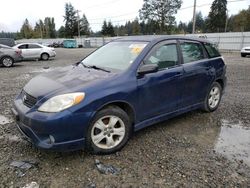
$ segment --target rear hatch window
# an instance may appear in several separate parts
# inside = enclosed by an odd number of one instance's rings
[[[209,43],[205,43],[204,45],[207,51],[210,58],[218,57],[221,56],[218,50],[215,46],[215,45]]]

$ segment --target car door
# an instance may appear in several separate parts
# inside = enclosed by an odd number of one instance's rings
[[[178,103],[181,95],[180,91],[181,87],[181,79],[183,72],[183,68],[181,64],[180,66],[179,60],[177,44],[175,40],[170,40],[172,41],[163,42],[155,46],[151,51],[146,57],[141,65],[146,64],[156,64],[159,66],[159,70],[154,73],[150,73],[137,78],[138,96],[139,111],[138,115],[138,119],[141,121],[160,115],[161,115],[175,111],[178,107]]]
[[[28,46],[28,50],[31,58],[40,58],[41,52],[42,47],[36,44],[29,44]]]
[[[18,50],[19,48],[22,52],[22,57],[26,59],[30,58],[30,55],[28,49],[28,44],[23,44],[19,46],[18,45]]]
[[[180,50],[182,54],[183,64],[184,74],[183,72],[183,77],[185,81],[185,86],[183,89],[181,100],[181,107],[183,108],[197,104],[203,102],[206,96],[208,89],[210,86],[214,78],[214,74],[215,72],[212,68],[204,48],[202,44],[200,42],[188,41],[180,41]]]

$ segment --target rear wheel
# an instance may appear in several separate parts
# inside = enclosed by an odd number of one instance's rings
[[[221,85],[217,82],[214,82],[211,87],[209,91],[205,100],[204,106],[204,110],[208,112],[212,112],[216,110],[218,107],[221,100],[222,94],[222,89]]]
[[[121,149],[127,142],[129,138],[131,130],[131,123],[127,113],[120,108],[116,106],[111,106],[109,107],[104,109],[98,112],[97,113],[88,129],[87,136],[86,148],[92,153],[97,154],[107,154],[115,152]]]
[[[3,57],[1,60],[1,64],[5,67],[12,67],[14,63],[14,62],[13,58],[6,56],[7,57]]]
[[[49,58],[49,54],[45,53],[41,54],[41,59],[44,60],[48,60]]]
[[[241,53],[241,57],[246,57],[246,54]]]

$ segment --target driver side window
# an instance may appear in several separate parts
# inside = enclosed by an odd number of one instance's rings
[[[174,66],[178,63],[178,59],[177,46],[176,44],[166,44],[161,46],[160,46],[153,50],[151,54],[144,62],[144,64],[157,64],[159,68],[159,70],[166,69]]]

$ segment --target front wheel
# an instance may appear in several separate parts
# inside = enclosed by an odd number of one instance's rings
[[[113,153],[121,149],[127,142],[129,138],[131,130],[131,123],[127,113],[120,108],[116,106],[111,106],[109,107],[104,109],[98,112],[97,113],[88,129],[86,140],[86,147],[91,153],[96,154],[108,154]]]
[[[49,59],[49,54],[45,53],[41,54],[41,59],[46,61],[47,60]]]
[[[208,112],[212,112],[216,110],[218,107],[220,103],[222,95],[222,89],[221,85],[217,82],[214,82],[211,87],[209,91],[205,100],[204,106],[204,110]]]
[[[12,67],[14,63],[14,60],[10,57],[3,57],[1,60],[1,64],[5,67]]]

